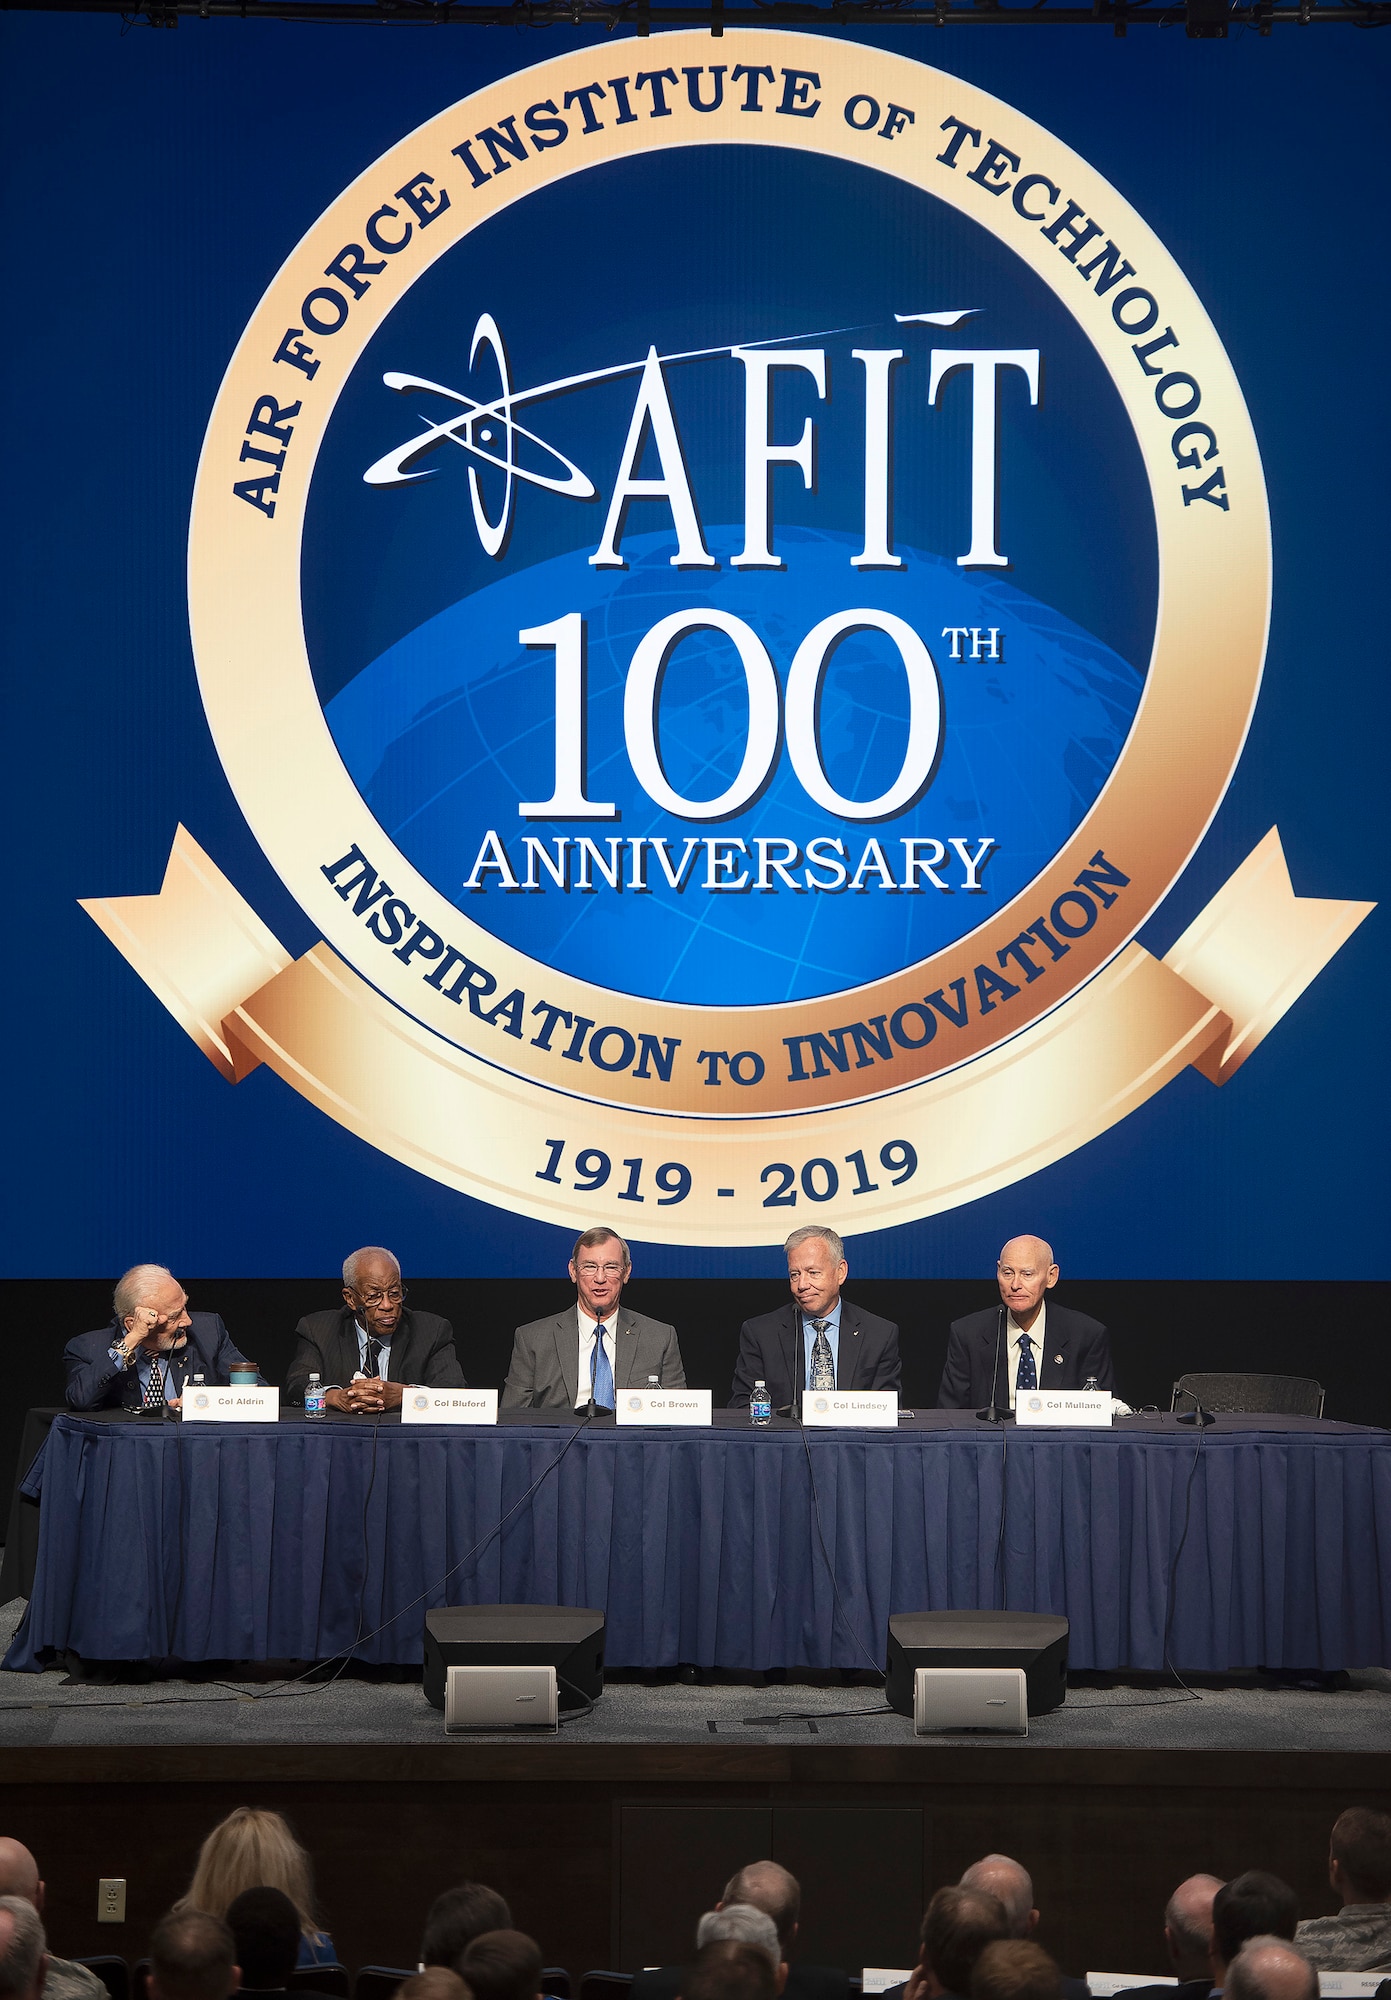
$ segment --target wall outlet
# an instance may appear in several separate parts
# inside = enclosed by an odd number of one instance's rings
[[[99,1885],[97,1922],[102,1923],[124,1923],[126,1914],[126,1878],[100,1878]]]

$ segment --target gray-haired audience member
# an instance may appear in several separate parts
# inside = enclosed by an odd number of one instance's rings
[[[1224,1991],[1230,2000],[1316,2000],[1319,1992],[1318,1973],[1301,1951],[1287,1940],[1267,1935],[1247,1939],[1229,1965],[1227,1984]]]
[[[1188,1877],[1173,1891],[1164,1913],[1164,1936],[1168,1958],[1179,1987],[1160,1983],[1137,1985],[1113,2000],[1207,2000],[1213,1986],[1211,1959],[1213,1900],[1223,1885],[1219,1878],[1204,1873]]]
[[[0,1895],[0,2000],[39,2000],[43,1987],[46,1941],[43,1925],[33,1904],[22,1896]]]
[[[1305,1920],[1296,1929],[1295,1942],[1318,1969],[1328,1971],[1367,1971],[1391,1968],[1391,1815],[1360,1807],[1343,1812],[1331,1831],[1329,1855],[1329,1882],[1343,1905],[1336,1915]]]
[[[541,1952],[534,1940],[517,1930],[504,1928],[486,1932],[475,1938],[464,1953],[459,1974],[470,1988],[475,2000],[539,2000],[542,1970]]]
[[[420,1963],[425,1968],[442,1965],[458,1974],[464,1953],[476,1938],[490,1931],[511,1930],[512,1913],[505,1899],[496,1891],[481,1883],[466,1881],[437,1896],[429,1910],[420,1949]]]
[[[712,1941],[698,1952],[691,1966],[686,1969],[681,1990],[681,2000],[776,2000],[778,1989],[776,1976],[765,1949],[730,1939]]]
[[[771,1860],[761,1859],[745,1865],[729,1879],[714,1910],[721,1915],[734,1904],[747,1905],[771,1919],[777,1935],[780,1960],[785,1968],[785,2000],[849,2000],[849,1978],[843,1969],[791,1962],[792,1946],[798,1934],[802,1894],[797,1879],[785,1868]],[[636,1974],[629,2000],[677,2000],[689,1970],[674,1964]]]
[[[1228,1966],[1250,1937],[1271,1935],[1289,1941],[1293,1939],[1297,1924],[1297,1900],[1291,1887],[1267,1871],[1251,1870],[1227,1882],[1214,1898],[1212,1910],[1213,1933],[1209,1959],[1213,1987],[1225,1991]]]
[[[192,1908],[168,1913],[152,1932],[149,1950],[151,1964],[149,1984],[150,2000],[228,2000],[240,1987],[240,1975],[232,1932],[224,1921]]]
[[[735,1942],[749,1945],[767,1952],[776,1974],[779,1992],[784,1987],[787,1973],[777,1928],[771,1916],[750,1904],[729,1902],[703,1915],[699,1921],[696,1934],[697,1953],[707,1945],[716,1942]]]
[[[10,1837],[0,1837],[0,1897],[17,1897],[28,1903],[42,1917],[46,1889],[35,1858],[22,1843]],[[105,2000],[105,1988],[87,1966],[57,1957],[50,1951],[47,1956],[42,2000]]]
[[[1042,1947],[1019,1937],[988,1944],[980,1954],[973,1969],[970,1990],[971,2000],[1061,2000],[1062,1980],[1058,1965]]]
[[[1017,1941],[1034,1940],[1040,1924],[1040,1911],[1034,1904],[1034,1890],[1031,1876],[1021,1863],[1001,1853],[991,1853],[969,1867],[961,1876],[959,1886],[994,1896],[1003,1904],[1010,1925],[1010,1937]],[[1087,2000],[1088,1990],[1085,1980],[1060,1975],[1063,2000]]]

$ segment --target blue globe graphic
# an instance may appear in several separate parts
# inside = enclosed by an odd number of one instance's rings
[[[502,578],[443,611],[384,651],[325,706],[338,751],[375,818],[424,876],[481,927],[539,961],[619,992],[711,1005],[768,1004],[844,991],[916,963],[976,929],[1038,875],[1087,813],[1114,767],[1139,707],[1143,673],[1069,619],[1001,579],[908,549],[901,572],[851,569],[860,542],[846,534],[780,527],[781,571],[732,570],[742,530],[709,530],[716,570],[673,569],[671,533],[625,537],[625,570],[591,569],[582,550]],[[806,631],[828,615],[851,608],[896,612],[924,638],[937,666],[942,702],[941,750],[923,793],[895,818],[870,823],[829,813],[806,795],[782,746],[769,783],[744,811],[713,824],[661,810],[636,782],[623,736],[627,668],[644,633],[670,613],[708,608],[742,618],[762,639],[782,683]],[[679,641],[661,683],[658,744],[667,782],[686,800],[713,799],[728,788],[743,760],[749,711],[743,672],[729,636],[701,627]],[[842,798],[873,801],[891,786],[903,761],[909,713],[906,677],[893,644],[883,632],[853,631],[832,654],[821,686],[819,743],[827,780]],[[618,818],[554,823],[519,817],[519,802],[549,799],[554,786],[555,668],[550,651],[520,645],[518,632],[580,612],[587,637],[587,797],[617,805]],[[487,869],[466,889],[487,832],[496,832],[517,887]],[[670,884],[650,848],[643,849],[645,888],[633,887],[632,841],[661,839],[680,886]],[[706,841],[736,841],[725,883],[712,891]],[[1000,633],[1000,659],[960,638],[954,661],[945,629]],[[797,858],[758,884],[759,839]],[[907,887],[907,841],[939,877]],[[527,836],[544,845],[565,886],[524,845]]]

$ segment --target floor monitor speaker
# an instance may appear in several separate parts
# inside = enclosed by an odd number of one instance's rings
[[[986,1611],[942,1611],[894,1615],[889,1618],[886,1698],[892,1708],[908,1717],[914,1716],[914,1673],[920,1668],[1018,1667],[1026,1674],[1028,1715],[1039,1716],[1059,1706],[1065,1698],[1069,1624],[1066,1618],[1050,1614]]]
[[[440,1709],[445,1707],[446,1673],[450,1665],[494,1666],[549,1665],[556,1668],[561,1709],[578,1708],[602,1695],[606,1616],[601,1610],[562,1606],[504,1604],[446,1608],[425,1614],[423,1687],[427,1699]]]

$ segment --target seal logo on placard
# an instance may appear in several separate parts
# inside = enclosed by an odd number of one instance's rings
[[[206,436],[189,537],[190,618],[208,724],[248,824],[325,942],[294,963],[182,828],[161,896],[87,905],[232,1080],[260,1061],[379,1148],[480,1199],[570,1224],[620,1202],[637,1237],[775,1242],[808,1210],[876,1228],[956,1205],[1054,1161],[1123,1116],[1191,1062],[1219,1082],[1247,1056],[1369,906],[1297,903],[1273,832],[1162,963],[1129,942],[1190,858],[1230,780],[1260,683],[1269,596],[1269,528],[1259,455],[1232,367],[1183,272],[1118,192],[1055,137],[995,98],[914,60],[817,37],[747,30],[712,45],[692,32],[605,56],[579,50],[502,80],[427,122],[369,168],[311,228],[268,289],[230,364]]]

